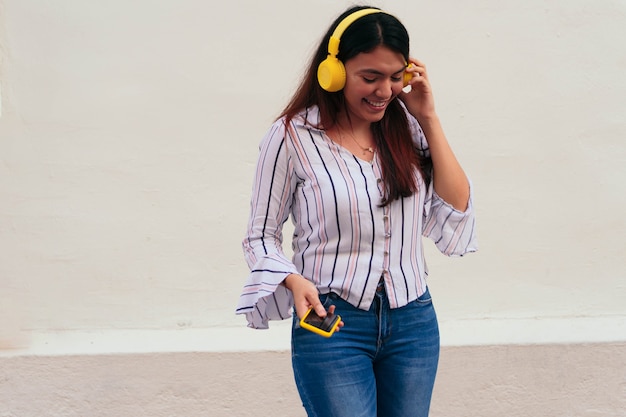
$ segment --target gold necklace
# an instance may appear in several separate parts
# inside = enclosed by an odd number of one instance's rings
[[[358,147],[362,149],[363,155],[367,155],[367,152],[374,154],[375,150],[372,146],[367,147],[363,147],[356,139],[352,133],[350,131],[350,136],[351,138]],[[343,140],[343,129],[339,127],[339,134],[341,138],[342,142]]]

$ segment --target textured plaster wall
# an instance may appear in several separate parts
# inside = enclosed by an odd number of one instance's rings
[[[132,330],[233,329],[232,345],[241,348],[248,341],[238,336],[244,321],[232,313],[247,270],[240,250],[258,141],[291,93],[321,32],[349,2],[235,1],[216,4],[199,1],[74,1],[0,0],[0,89],[1,93],[0,146],[0,346],[30,348],[38,333]],[[373,2],[402,18],[412,34],[412,53],[428,63],[440,113],[453,146],[474,182],[481,251],[462,260],[448,260],[427,245],[433,287],[444,327],[473,330],[454,344],[472,341],[493,328],[514,328],[515,341],[502,333],[498,343],[539,341],[541,322],[551,321],[564,331],[550,337],[565,340],[624,340],[626,224],[623,219],[626,177],[626,82],[622,40],[626,34],[626,4],[613,1],[533,1]]]

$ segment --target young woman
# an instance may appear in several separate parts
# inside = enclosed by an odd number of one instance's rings
[[[409,55],[409,39],[405,27],[395,17],[375,8],[353,7],[338,17],[326,33],[294,97],[262,140],[254,184],[248,231],[243,243],[246,260],[251,270],[236,312],[246,315],[250,328],[267,328],[269,320],[289,318],[293,310],[292,355],[295,379],[304,407],[310,417],[427,417],[440,352],[438,324],[426,281],[428,273],[423,255],[422,236],[430,237],[444,254],[457,257],[476,250],[474,219],[469,181],[450,148],[438,119],[425,64]],[[340,330],[327,339],[300,327],[299,320],[311,306],[323,318],[329,311],[341,315]],[[282,225],[291,217],[295,227],[292,244],[294,255],[289,260],[282,251]]]

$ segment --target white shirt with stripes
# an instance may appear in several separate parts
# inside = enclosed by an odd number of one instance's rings
[[[432,239],[439,250],[449,256],[460,256],[477,250],[474,212],[471,196],[465,213],[457,210],[437,196],[431,181],[428,187],[417,171],[419,191],[411,196],[396,200],[385,206],[380,206],[384,190],[380,163],[377,154],[371,162],[360,159],[328,137],[323,130],[313,127],[319,125],[319,110],[315,106],[293,118],[287,130],[283,119],[274,123],[261,142],[251,201],[251,210],[247,233],[243,241],[244,256],[251,272],[244,286],[236,312],[246,315],[249,328],[268,328],[268,321],[291,317],[293,304],[292,294],[280,283],[291,273],[300,274],[315,283],[321,294],[333,292],[359,309],[369,310],[379,281],[383,277],[391,308],[401,307],[413,301],[425,292],[428,272],[424,257],[422,235]],[[292,241],[293,255],[291,260],[282,251],[282,225],[291,217],[294,224]],[[407,113],[416,147],[428,157],[429,153],[426,139],[416,119]]]

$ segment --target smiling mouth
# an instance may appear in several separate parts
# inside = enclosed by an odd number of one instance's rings
[[[384,109],[388,103],[388,101],[371,101],[367,99],[364,99],[364,100],[368,105],[377,109]]]

